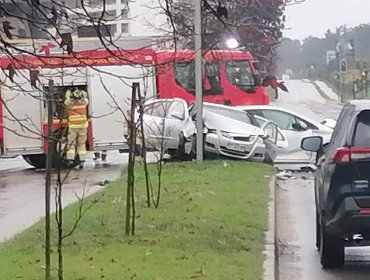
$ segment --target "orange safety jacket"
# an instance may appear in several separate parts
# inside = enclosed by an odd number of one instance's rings
[[[86,128],[88,127],[87,108],[88,102],[87,98],[83,98],[80,102],[75,103],[74,101],[70,99],[69,94],[66,97],[65,104],[68,108],[68,127],[70,128],[74,128],[79,129]]]
[[[71,106],[69,110],[68,125],[71,128],[87,128],[88,126],[87,110],[86,105],[73,105],[75,106]]]

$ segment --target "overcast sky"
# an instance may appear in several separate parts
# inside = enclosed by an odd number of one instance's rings
[[[346,24],[351,27],[364,23],[370,23],[370,0],[307,0],[304,3],[287,7],[286,14],[287,17],[286,26],[285,36],[294,39],[303,39],[310,35],[318,37],[323,37],[327,29],[331,28],[333,31],[336,26]]]

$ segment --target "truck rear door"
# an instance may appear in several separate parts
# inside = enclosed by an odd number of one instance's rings
[[[127,147],[126,140],[124,137],[124,118],[123,114],[129,110],[131,102],[132,86],[132,82],[140,82],[141,94],[146,93],[147,98],[153,96],[155,91],[154,74],[152,67],[147,67],[139,65],[120,65],[118,66],[108,66],[88,68],[88,90],[90,94],[91,104],[91,113],[93,136],[94,150],[104,150],[123,149]]]
[[[43,109],[42,100],[43,96],[41,92],[32,88],[29,81],[29,70],[17,70],[13,83],[2,73],[1,81],[5,81],[1,89],[3,119],[4,153],[5,156],[11,156],[33,154],[39,154],[43,153],[42,122],[42,107]]]

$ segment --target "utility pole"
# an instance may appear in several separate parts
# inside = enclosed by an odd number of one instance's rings
[[[50,218],[51,212],[50,214],[51,182],[52,173],[53,149],[52,124],[53,124],[53,112],[54,90],[54,81],[49,79],[49,87],[46,95],[48,107],[48,122],[47,145],[46,167],[45,184],[45,280],[50,280],[51,275],[51,239]]]
[[[197,155],[196,157],[197,161],[202,162],[203,160],[203,95],[202,66],[202,0],[195,0],[194,15],[194,26],[195,48],[195,72],[196,94],[196,136],[196,147]]]

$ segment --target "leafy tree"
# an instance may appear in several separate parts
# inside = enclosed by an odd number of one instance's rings
[[[248,50],[266,66],[272,66],[274,63],[274,56],[275,50],[282,37],[282,30],[284,27],[285,15],[284,17],[285,1],[277,0],[267,0],[253,1],[247,0],[227,1],[221,2],[214,0],[203,0],[203,28],[204,40],[203,45],[205,50],[210,49],[221,49],[225,48],[225,43],[228,38],[232,37],[238,39],[241,46]],[[175,32],[175,36],[182,47],[194,48],[193,35],[194,30],[193,23],[193,1],[187,0],[171,3],[165,8],[170,22],[174,28]]]

